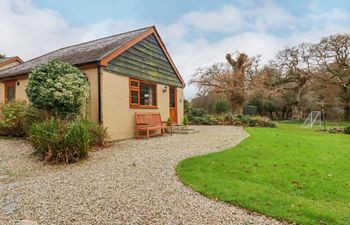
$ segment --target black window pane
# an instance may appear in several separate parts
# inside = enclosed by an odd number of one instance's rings
[[[7,100],[15,100],[15,87],[7,87]]]
[[[138,91],[132,90],[131,93],[131,103],[136,104],[138,104]]]
[[[156,86],[154,85],[144,83],[140,82],[140,105],[151,106],[156,106]]]
[[[138,87],[138,82],[136,81],[131,81],[131,86],[136,87]]]
[[[174,88],[170,88],[170,107],[173,107],[174,109],[175,105],[175,89]]]

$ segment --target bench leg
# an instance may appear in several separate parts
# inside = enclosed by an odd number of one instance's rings
[[[147,135],[147,140],[149,140],[149,130],[146,131]]]
[[[172,137],[173,133],[173,128],[171,126],[171,133],[170,131]]]

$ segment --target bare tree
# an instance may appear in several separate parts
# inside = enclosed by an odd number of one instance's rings
[[[233,113],[242,114],[243,112],[243,106],[245,99],[245,95],[246,83],[245,85],[246,77],[246,73],[252,65],[252,59],[251,59],[244,53],[241,53],[237,54],[236,59],[233,59],[231,54],[226,54],[226,59],[228,62],[232,67],[231,77],[232,83],[232,87],[230,91],[229,98],[231,104],[231,108]]]
[[[301,101],[302,97],[305,93],[306,87],[310,85],[312,81],[313,76],[316,70],[315,67],[314,59],[311,54],[311,44],[303,43],[296,47],[288,47],[281,51],[276,55],[274,63],[277,68],[281,71],[282,79],[280,84],[278,88],[273,92],[282,91],[289,91],[292,100],[291,104],[292,110],[292,118],[297,119],[302,118],[303,111],[301,105]]]
[[[320,70],[326,71],[320,74],[324,75],[317,77],[326,83],[329,82],[336,82],[339,86],[341,90],[340,94],[340,98],[343,104],[344,116],[345,120],[350,121],[350,34],[345,34],[343,35],[332,35],[328,37],[324,38],[317,44],[313,45],[313,53],[319,66],[320,66]]]
[[[229,64],[219,63],[213,65],[205,68],[199,68],[195,73],[190,81],[190,84],[196,84],[199,90],[199,94],[206,94],[211,93],[224,94],[230,102],[232,111],[233,113],[242,114],[243,112],[243,104],[245,100],[245,82],[247,78],[246,73],[252,64],[251,60],[247,55],[243,53],[238,53],[236,59],[232,58],[231,54],[227,54],[226,58]]]

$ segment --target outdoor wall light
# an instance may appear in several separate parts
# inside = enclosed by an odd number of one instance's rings
[[[164,86],[163,91],[163,93],[167,92],[167,86]]]

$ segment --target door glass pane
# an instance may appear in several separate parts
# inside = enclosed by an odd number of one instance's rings
[[[170,107],[175,108],[175,89],[174,88],[170,88]]]
[[[7,100],[11,100],[9,101],[14,100],[15,100],[15,92],[16,88],[13,86],[9,87],[7,87]]]
[[[138,104],[138,91],[132,90],[131,93],[131,103],[136,104]]]
[[[156,106],[156,86],[151,84],[148,84],[140,82],[140,105],[151,106]]]

